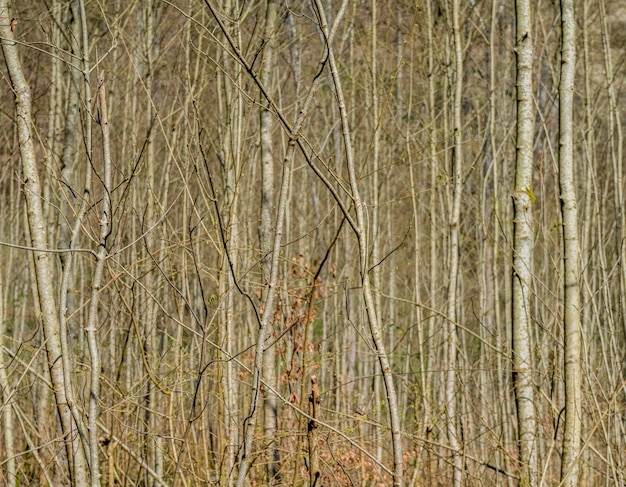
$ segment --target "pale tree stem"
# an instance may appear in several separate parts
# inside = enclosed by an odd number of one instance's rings
[[[379,237],[380,221],[379,198],[379,185],[380,121],[377,72],[377,0],[371,0],[371,56],[372,86],[371,93],[372,99],[373,129],[372,164],[373,171],[371,189],[371,237],[372,243],[371,260],[375,265],[371,272],[376,308],[379,312],[382,308],[381,266],[377,265],[380,261],[380,241]],[[375,432],[377,448],[377,457],[379,461],[383,462],[383,433],[379,426]],[[380,403],[381,393],[381,376],[375,372],[374,377],[374,391],[376,404]],[[376,421],[382,425],[382,408],[378,407],[376,411]]]
[[[267,252],[262,261],[263,265],[264,279],[269,280],[270,255],[268,251],[271,245],[272,212],[274,199],[274,167],[272,144],[273,115],[269,101],[263,99],[260,116],[260,135],[262,180],[261,211],[261,221],[259,229],[260,247],[262,252]],[[264,425],[265,437],[268,444],[268,450],[267,473],[269,482],[280,482],[280,455],[275,438],[277,426],[277,400],[273,393],[267,390],[264,405]],[[266,10],[264,33],[263,37],[264,47],[263,63],[260,76],[261,83],[269,89],[272,74],[274,53],[274,28],[276,13],[276,1],[268,0]],[[264,382],[276,387],[276,346],[266,351],[264,369]]]
[[[91,361],[88,427],[89,433],[91,480],[91,487],[100,487],[100,474],[98,449],[98,404],[100,388],[100,357],[97,333],[98,323],[98,305],[107,251],[107,238],[110,232],[111,201],[110,197],[111,179],[111,164],[110,137],[108,121],[108,111],[106,103],[106,92],[104,82],[104,71],[98,77],[98,94],[100,105],[99,116],[103,139],[103,189],[102,206],[100,218],[100,235],[90,301],[89,314],[86,330],[88,347]]]
[[[236,269],[239,261],[239,253],[232,251],[239,246],[239,222],[237,214],[237,195],[235,186],[236,172],[238,171],[240,150],[237,144],[240,117],[234,91],[231,86],[228,73],[237,65],[230,57],[225,48],[222,53],[225,70],[218,78],[220,104],[226,120],[221,146],[222,159],[225,165],[225,191],[224,195],[225,223],[228,229],[229,255],[224,254],[222,267]],[[240,443],[240,433],[238,421],[238,393],[232,361],[228,360],[225,364],[225,372],[222,378],[222,387],[225,398],[225,422],[227,426],[227,443],[223,449],[225,457],[222,478],[225,478],[227,487],[232,487],[235,480],[234,474],[236,455],[236,450]],[[220,285],[221,293],[227,293],[222,313],[224,326],[222,341],[226,353],[232,357],[237,347],[235,328],[235,298],[229,290],[234,288],[235,280],[231,271],[220,275]],[[221,5],[229,18],[236,18],[237,4],[230,0],[224,0]],[[228,33],[237,39],[239,28],[238,24],[231,21],[228,25]]]
[[[12,403],[14,399],[14,392],[9,383],[7,375],[7,364],[4,359],[4,339],[6,332],[4,288],[0,279],[0,383],[2,406],[4,445],[4,452],[6,456],[6,465],[4,468],[6,472],[7,487],[15,487],[18,485],[17,470],[17,463],[15,458],[14,429],[14,416]]]
[[[448,441],[452,450],[454,473],[454,486],[460,487],[462,483],[463,471],[463,458],[461,454],[462,447],[457,429],[457,404],[459,399],[457,395],[457,356],[458,340],[456,327],[457,317],[457,303],[460,243],[459,245],[459,232],[462,190],[462,170],[463,166],[462,153],[462,121],[463,57],[461,42],[459,12],[460,8],[459,0],[454,0],[452,5],[455,72],[455,80],[453,100],[453,137],[454,141],[452,179],[452,209],[449,222],[450,231],[449,256],[449,268],[447,324],[446,392],[447,426]]]
[[[560,128],[559,161],[559,182],[560,186],[564,255],[564,296],[565,376],[565,424],[561,470],[561,485],[568,487],[575,487],[579,485],[579,459],[581,443],[582,415],[581,364],[580,268],[579,259],[580,255],[578,235],[578,216],[574,175],[573,120],[573,103],[576,55],[575,50],[575,22],[573,0],[561,0],[562,45],[561,50],[561,76],[559,90],[559,124]]]
[[[618,346],[616,338],[620,333],[617,325],[626,326],[626,302],[624,298],[626,286],[626,242],[625,236],[626,223],[624,211],[623,164],[623,153],[624,139],[621,118],[622,116],[616,91],[616,79],[613,61],[613,50],[609,28],[610,20],[607,14],[605,0],[598,0],[598,10],[600,19],[605,75],[605,87],[608,100],[608,121],[606,129],[608,140],[608,151],[612,165],[614,205],[613,222],[609,221],[611,217],[609,212],[603,212],[598,236],[601,241],[612,233],[615,239],[617,251],[617,267],[620,272],[619,276],[618,305],[612,303],[612,296],[605,292],[602,302],[608,312],[604,321],[610,323],[611,327],[607,335],[599,333],[599,339],[609,341],[602,344],[604,363],[604,367],[613,387],[618,387],[622,373],[618,371],[621,366],[615,367],[609,357],[616,352]],[[620,456],[614,457],[614,452],[607,446],[606,454],[610,461],[611,473],[618,483],[622,483],[623,475],[621,465]],[[624,433],[624,423],[620,422],[614,427],[606,428],[604,434],[608,445],[614,441],[623,443]],[[609,273],[604,269],[609,263],[606,246],[600,245],[598,255],[603,271],[600,278],[603,282],[610,282]],[[602,175],[601,169],[602,163],[598,162],[598,177]],[[620,324],[614,315],[620,316]],[[600,202],[598,215],[601,211],[602,207]]]
[[[520,470],[519,486],[532,486],[536,485],[538,475],[536,426],[531,335],[530,329],[531,325],[530,313],[531,305],[532,258],[533,244],[532,207],[534,196],[532,189],[533,158],[534,106],[532,81],[533,69],[533,50],[531,26],[531,5],[529,0],[517,0],[516,5],[517,98],[517,143],[514,198],[514,239],[512,281],[513,294],[512,309],[514,390],[516,399],[518,427],[518,443]]]
[[[69,324],[68,315],[72,312],[67,304],[72,302],[70,289],[74,272],[75,254],[71,252],[66,255],[61,284],[59,314],[60,340],[67,400],[71,412],[80,436],[82,447],[85,451],[86,459],[90,459],[88,434],[84,422],[83,417],[78,410],[72,386],[71,372],[74,367],[67,336]],[[88,164],[92,159],[92,130],[91,125],[93,118],[91,100],[91,90],[89,76],[90,66],[88,53],[89,47],[84,1],[80,0],[72,4],[72,12],[76,16],[75,25],[72,31],[77,52],[81,51],[79,44],[79,38],[82,43],[82,70],[78,72],[73,72],[72,75],[77,85],[74,91],[78,91],[78,86],[80,79],[79,74],[83,75],[86,117],[83,126],[85,153]],[[91,168],[87,167],[83,184],[81,204],[76,217],[67,246],[74,249],[77,245],[84,220],[91,203],[89,198],[91,189],[91,181],[92,173]],[[68,176],[74,169],[70,160],[73,156],[72,143],[73,137],[67,137],[64,158],[64,163],[69,165],[64,170],[64,175]],[[67,124],[73,123],[76,116],[72,114],[68,117]],[[76,97],[75,103],[78,104],[78,95],[70,95],[70,103],[74,103],[72,98]],[[70,104],[70,111],[74,109]]]
[[[435,44],[433,32],[434,19],[431,2],[426,2],[428,49],[428,85],[429,133],[430,179],[429,211],[431,220],[429,231],[430,244],[429,265],[429,295],[430,305],[434,310],[439,306],[436,300],[439,271],[440,272],[437,253],[438,247],[437,242],[439,234],[439,229],[437,223],[437,178],[439,174],[438,139],[436,108],[435,62]],[[423,338],[419,338],[419,345],[421,350],[422,376],[422,393],[423,419],[425,427],[425,434],[432,437],[432,415],[431,405],[436,397],[434,390],[431,386],[434,375],[431,371],[436,360],[436,347],[431,347],[424,353]],[[430,336],[436,329],[437,321],[434,314],[419,328],[425,328],[421,335],[425,337]],[[431,482],[434,466],[434,457],[427,448],[426,463],[426,479]],[[419,284],[417,281],[414,287],[419,288]]]
[[[142,82],[146,93],[145,118],[148,126],[154,127],[158,118],[155,95],[155,64],[154,60],[159,43],[155,24],[156,16],[155,10],[159,8],[158,3],[153,0],[146,0],[143,5],[144,36],[143,41],[143,59],[145,71]],[[155,381],[147,381],[148,389],[145,399],[145,424],[147,429],[146,442],[147,463],[160,475],[159,468],[159,458],[158,413],[162,398]],[[145,164],[147,169],[146,207],[145,220],[150,228],[156,224],[159,198],[156,183],[155,142],[156,134],[152,133],[154,129],[147,135]],[[144,319],[144,352],[152,370],[158,376],[161,360],[159,356],[158,345],[157,305],[155,299],[146,295],[146,302]],[[150,232],[145,236],[146,255],[155,252],[159,244],[156,232]],[[146,272],[146,290],[157,289],[157,281],[155,268],[147,267]],[[146,485],[154,485],[154,481],[149,481],[146,473]]]

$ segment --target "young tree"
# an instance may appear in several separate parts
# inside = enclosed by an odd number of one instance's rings
[[[0,388],[2,392],[3,414],[4,451],[6,455],[6,477],[7,487],[15,487],[18,485],[16,456],[14,436],[16,432],[14,425],[14,416],[12,404],[14,400],[14,392],[9,382],[7,372],[7,362],[4,357],[5,353],[4,351],[6,330],[5,303],[4,287],[1,280],[0,281]],[[4,275],[0,277],[4,280]]]
[[[580,279],[580,255],[578,235],[578,216],[575,186],[574,145],[573,136],[573,103],[576,53],[575,55],[575,29],[576,23],[573,0],[560,0],[562,29],[561,50],[561,75],[559,89],[559,125],[560,129],[559,150],[559,182],[560,186],[564,256],[564,311],[565,381],[565,427],[563,441],[563,453],[561,469],[561,485],[572,487],[579,485],[579,460],[581,444],[582,414]]]
[[[520,475],[519,487],[537,485],[538,474],[537,455],[537,437],[533,374],[532,339],[531,300],[533,271],[532,262],[533,243],[532,206],[535,198],[532,187],[533,173],[534,108],[533,91],[533,47],[531,5],[530,0],[517,0],[516,5],[517,105],[517,128],[514,197],[514,230],[512,278],[513,294],[512,308],[513,362],[514,386],[517,410]]]
[[[463,49],[461,44],[460,5],[459,0],[452,0],[452,19],[454,43],[454,74],[453,115],[453,164],[451,172],[452,202],[451,213],[449,219],[450,232],[448,282],[447,339],[446,362],[446,408],[448,441],[452,450],[454,469],[454,487],[461,487],[463,480],[463,462],[460,437],[457,426],[459,410],[459,397],[457,393],[458,374],[457,365],[458,339],[457,335],[458,307],[459,265],[460,250],[459,233],[461,210],[463,167],[462,120],[463,88]]]
[[[274,116],[269,103],[266,99],[262,99],[260,111],[261,184],[261,200],[259,234],[260,250],[266,255],[262,256],[263,277],[266,282],[270,283],[272,212],[274,208],[275,195],[274,186],[274,155],[272,139],[273,120]],[[270,482],[276,481],[280,483],[280,455],[275,436],[277,427],[278,413],[277,398],[272,390],[266,390],[264,405],[264,425],[265,435],[269,443],[268,451],[267,475]],[[263,63],[260,76],[261,83],[268,89],[271,85],[272,70],[275,69],[274,58],[276,12],[276,0],[268,0],[265,15],[265,23],[263,37],[264,46]],[[276,389],[276,346],[265,352],[264,379],[271,389]]]

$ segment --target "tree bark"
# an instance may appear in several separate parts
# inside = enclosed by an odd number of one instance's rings
[[[15,436],[13,406],[14,392],[9,382],[7,374],[7,362],[4,358],[5,354],[4,349],[4,339],[6,332],[5,300],[3,283],[0,279],[0,382],[3,422],[2,430],[4,437],[4,452],[7,458],[2,461],[6,464],[5,470],[6,474],[7,487],[15,487],[18,485],[17,468],[17,464],[15,456],[15,449],[14,434]],[[1,280],[5,276],[0,276]]]
[[[269,102],[263,98],[261,103],[260,124],[260,137],[262,174],[261,193],[261,221],[259,229],[259,236],[261,252],[265,254],[262,258],[262,262],[264,279],[269,282],[270,277],[271,255],[269,251],[271,244],[272,212],[275,198],[274,183],[274,167],[272,138],[273,116]],[[265,398],[264,405],[264,431],[268,447],[267,472],[269,482],[280,482],[280,454],[276,440],[277,418],[278,406],[276,396],[271,390],[276,388],[276,346],[266,351],[264,369],[264,381],[270,385],[270,390],[264,391]],[[269,88],[274,64],[274,35],[276,11],[276,0],[267,0],[264,33],[263,38],[264,48],[263,63],[260,76],[261,82],[265,87]]]
[[[512,335],[514,388],[516,400],[518,428],[518,446],[520,478],[519,483],[520,487],[537,485],[537,441],[533,373],[531,321],[530,314],[531,304],[532,259],[533,243],[532,208],[534,197],[532,189],[533,167],[534,112],[533,87],[533,51],[531,25],[531,5],[529,0],[516,0],[517,101],[517,144],[515,174],[515,186],[513,195],[514,211],[514,237],[512,283],[513,292],[512,309]]]
[[[581,336],[580,293],[580,255],[578,235],[578,216],[575,183],[573,135],[573,103],[576,55],[575,50],[575,22],[573,0],[561,0],[561,18],[562,34],[561,57],[561,76],[559,90],[559,122],[560,130],[559,153],[559,179],[561,198],[562,226],[564,251],[564,322],[565,370],[565,417],[561,474],[561,485],[568,487],[579,486],[579,458],[581,442],[582,416]]]
[[[448,441],[452,451],[454,472],[454,485],[458,487],[462,486],[463,468],[462,447],[457,426],[458,404],[459,400],[457,388],[457,351],[458,345],[457,328],[457,297],[459,274],[459,256],[460,252],[459,235],[462,189],[462,170],[463,166],[462,149],[462,107],[463,85],[463,51],[461,43],[460,26],[460,7],[459,0],[453,0],[452,7],[454,47],[454,70],[455,76],[453,102],[453,140],[454,138],[452,177],[452,206],[449,221],[449,260],[447,297],[448,301],[446,332],[446,402],[447,433]]]

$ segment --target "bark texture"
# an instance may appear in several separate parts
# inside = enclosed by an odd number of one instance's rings
[[[573,140],[573,103],[576,54],[575,49],[575,21],[573,0],[561,0],[562,45],[561,50],[561,74],[559,90],[559,123],[560,129],[559,152],[559,183],[560,187],[564,254],[564,320],[565,370],[565,424],[561,473],[561,486],[574,487],[579,485],[579,474],[582,422],[581,325],[580,298],[580,254],[578,234],[578,215],[575,182],[574,147]]]
[[[519,486],[524,487],[537,485],[538,474],[537,459],[537,437],[534,384],[531,305],[533,272],[532,255],[534,243],[532,208],[535,198],[533,191],[533,145],[534,137],[533,56],[531,6],[530,0],[516,0],[517,103],[517,143],[515,173],[515,186],[513,196],[514,210],[513,289],[512,314],[513,364],[514,386],[517,410],[520,475]]]

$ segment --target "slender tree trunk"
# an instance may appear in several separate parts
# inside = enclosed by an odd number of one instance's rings
[[[6,331],[5,299],[3,281],[5,275],[0,275],[0,386],[1,392],[3,424],[2,431],[4,438],[4,453],[6,458],[1,460],[6,465],[4,468],[6,475],[7,487],[16,487],[18,484],[15,442],[14,415],[13,410],[14,392],[9,382],[7,374],[7,367],[8,361],[5,360],[4,343],[4,339]],[[0,272],[5,270],[1,268]]]
[[[111,199],[110,192],[112,177],[112,168],[110,144],[110,135],[108,123],[108,110],[106,102],[106,92],[104,82],[104,71],[98,77],[98,93],[100,105],[99,115],[103,139],[103,189],[102,206],[100,218],[100,232],[96,266],[92,286],[88,322],[86,329],[88,346],[91,362],[88,424],[90,453],[91,487],[99,487],[100,483],[99,451],[98,438],[98,421],[100,385],[100,354],[97,334],[98,324],[98,307],[104,272],[105,261],[107,252],[107,239],[111,232],[110,222],[111,214]]]
[[[241,445],[239,421],[239,403],[240,395],[236,385],[234,365],[230,358],[234,356],[238,347],[235,316],[236,308],[236,300],[232,290],[236,287],[234,274],[239,267],[239,254],[238,250],[240,237],[236,180],[240,164],[241,101],[229,78],[237,69],[236,63],[225,48],[220,53],[224,69],[218,76],[218,95],[224,120],[220,151],[224,174],[224,193],[222,199],[225,237],[228,247],[224,249],[220,279],[220,295],[225,295],[222,313],[223,328],[220,332],[220,343],[226,359],[222,376],[222,390],[227,434],[222,449],[224,457],[223,470],[221,476],[229,487],[233,485],[236,479],[235,472],[235,464],[237,452]],[[232,0],[224,0],[221,5],[229,19],[237,19],[238,3]],[[231,20],[226,27],[230,35],[238,42],[239,36],[239,25]],[[242,79],[239,74],[235,80]]]
[[[438,155],[438,138],[436,104],[435,52],[434,21],[432,2],[426,2],[426,14],[428,45],[428,87],[429,129],[430,183],[429,206],[430,221],[429,236],[430,240],[429,267],[429,305],[433,310],[437,310],[439,305],[437,300],[439,276],[441,271],[438,259],[438,240],[440,236],[440,231],[437,220],[437,207],[438,188],[437,179],[440,173],[440,159]],[[437,394],[431,385],[438,380],[438,375],[433,372],[439,347],[437,343],[440,339],[441,334],[437,334],[437,341],[422,353],[423,375],[423,415],[425,427],[424,433],[428,439],[434,436],[432,403],[434,404]],[[426,448],[426,481],[432,481],[436,463],[436,458],[432,453],[432,448]],[[432,312],[424,325],[423,337],[429,337],[435,333],[439,318]],[[424,350],[423,338],[418,346]],[[444,105],[442,112],[448,110]]]
[[[605,244],[599,246],[600,267],[602,271],[600,282],[611,283],[615,291],[608,292],[609,286],[605,284],[602,302],[603,318],[602,329],[607,322],[610,326],[606,333],[600,333],[599,338],[605,338],[601,355],[605,360],[604,366],[610,389],[618,388],[623,378],[623,372],[607,359],[613,354],[622,355],[624,351],[619,351],[619,337],[623,336],[626,317],[626,238],[626,216],[624,212],[623,153],[624,139],[622,125],[622,115],[616,91],[617,76],[613,60],[615,48],[611,43],[610,20],[607,13],[605,0],[598,0],[605,73],[604,87],[608,98],[608,122],[606,122],[606,134],[613,178],[613,190],[614,210],[612,214],[604,212],[599,230],[598,241],[605,242],[612,234],[615,242],[615,263],[609,261],[611,249]],[[623,482],[623,457],[613,450],[612,444],[624,444],[624,425],[621,417],[615,417],[610,427],[605,428],[604,437],[606,444],[606,454],[610,468],[610,474],[618,484]],[[614,264],[620,272],[616,283],[608,269]],[[606,202],[603,197],[599,202],[601,211]],[[602,177],[601,163],[598,163],[598,176]],[[622,415],[614,411],[611,415]]]
[[[142,222],[144,237],[144,248],[140,258],[146,262],[145,275],[145,285],[143,298],[143,306],[138,315],[142,325],[142,354],[145,354],[145,371],[148,376],[144,401],[144,414],[145,440],[144,459],[147,464],[158,473],[158,437],[156,433],[158,412],[160,408],[160,392],[157,386],[159,364],[160,360],[157,345],[158,334],[157,313],[158,286],[156,273],[151,256],[158,251],[157,230],[152,228],[157,224],[157,206],[159,199],[156,186],[155,141],[158,131],[157,114],[155,108],[154,90],[155,80],[154,46],[158,44],[155,33],[155,25],[157,4],[152,0],[148,0],[142,4],[137,14],[141,16],[142,36],[139,53],[141,61],[140,82],[145,91],[145,121],[146,139],[144,162],[146,171],[144,200],[139,203],[145,207],[145,217]],[[146,486],[154,485],[155,481],[150,476],[146,468],[145,478]]]
[[[456,326],[457,322],[457,295],[459,282],[459,256],[460,252],[459,235],[462,189],[462,119],[461,121],[463,86],[463,52],[461,44],[460,25],[460,7],[459,0],[453,0],[452,7],[454,44],[455,77],[453,101],[453,137],[454,143],[452,177],[452,206],[449,221],[450,231],[448,289],[447,295],[448,303],[447,317],[446,382],[446,409],[448,442],[452,450],[454,473],[454,486],[460,487],[462,483],[463,471],[463,459],[461,450],[462,446],[457,428],[458,412],[457,408],[459,400],[457,388],[458,377],[457,362],[457,350],[459,346]]]
[[[272,133],[274,115],[271,113],[269,103],[265,98],[261,102],[260,125],[261,171],[262,179],[261,190],[261,222],[259,228],[259,238],[262,255],[263,276],[266,282],[270,280],[271,255],[269,251],[271,247],[272,212],[274,207],[275,196],[274,185],[274,169]],[[264,431],[268,447],[267,472],[268,482],[280,482],[280,454],[276,440],[277,420],[278,416],[277,411],[278,406],[276,396],[272,391],[276,389],[276,346],[265,352],[264,375],[264,381],[271,387],[265,391],[264,412]],[[263,38],[264,47],[263,60],[260,77],[262,83],[266,88],[270,88],[270,80],[274,66],[274,35],[276,11],[276,0],[268,0],[266,8],[265,23]]]
[[[598,334],[594,333],[595,324],[598,317],[594,287],[595,268],[596,257],[594,231],[598,223],[596,218],[592,216],[596,208],[595,174],[596,131],[593,111],[594,91],[591,85],[591,77],[595,71],[592,62],[590,47],[590,0],[583,0],[582,29],[584,85],[585,123],[584,158],[584,205],[581,222],[582,226],[582,238],[580,262],[581,268],[581,303],[585,303],[582,307],[582,321],[581,332],[583,337],[591,337],[586,352],[589,357],[598,357]],[[590,472],[586,476],[584,468],[580,475],[581,485],[588,481],[590,486],[599,483],[599,473]],[[590,462],[594,453],[586,449],[584,453],[583,462]],[[589,360],[583,367],[595,367],[595,361]],[[583,428],[587,427],[587,422],[583,419]]]
[[[380,141],[380,122],[377,69],[377,0],[371,0],[371,40],[370,67],[372,75],[371,86],[371,110],[373,115],[372,126],[373,133],[372,150],[371,214],[371,227],[370,238],[372,243],[371,260],[375,266],[371,272],[376,309],[382,314],[382,307],[381,266],[377,264],[380,262],[380,221],[379,198],[380,194],[379,177]],[[383,462],[383,438],[381,428],[377,427],[374,432],[376,440],[377,456],[378,461]],[[381,398],[381,375],[374,371],[374,388],[375,404],[380,404]],[[381,407],[377,407],[375,411],[377,424],[383,424],[383,412]],[[382,316],[380,316],[381,322],[382,327]]]
[[[581,442],[582,416],[581,338],[580,291],[580,255],[578,235],[578,215],[575,188],[575,177],[573,135],[573,104],[575,69],[575,22],[573,0],[561,0],[562,45],[561,50],[561,77],[559,89],[559,123],[560,127],[559,158],[559,176],[563,230],[564,260],[564,287],[565,387],[565,424],[561,473],[561,484],[567,487],[575,487],[579,485],[579,458]]]
[[[520,469],[520,487],[535,486],[538,478],[536,420],[534,392],[530,310],[531,306],[532,259],[533,241],[532,206],[534,199],[532,188],[533,160],[534,109],[533,90],[533,50],[531,26],[531,5],[529,0],[516,0],[517,99],[517,150],[516,155],[515,186],[513,195],[514,209],[514,238],[512,284],[513,290],[512,312],[514,389],[516,399],[518,426],[518,442]]]

